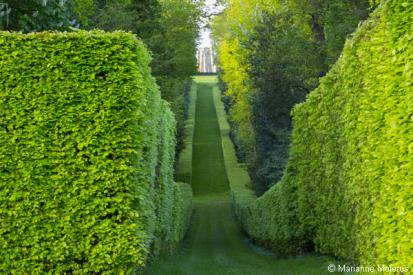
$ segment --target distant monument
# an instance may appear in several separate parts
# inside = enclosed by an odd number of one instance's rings
[[[214,57],[212,49],[208,47],[204,47],[198,51],[197,57],[198,61],[198,72],[203,73],[216,73],[216,67],[214,63]]]

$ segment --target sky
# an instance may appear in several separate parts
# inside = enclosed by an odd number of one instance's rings
[[[199,40],[200,38],[199,48],[207,47],[211,47],[210,30],[205,28],[201,30],[200,36]],[[216,0],[205,0],[206,9],[209,10],[217,10],[214,7]]]
[[[203,29],[201,32],[200,38],[201,42],[199,46],[201,48],[207,47],[211,47],[212,46],[211,44],[210,33],[209,29]]]

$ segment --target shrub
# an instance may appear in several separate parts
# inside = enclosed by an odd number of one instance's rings
[[[145,263],[153,239],[156,225],[156,191],[154,184],[158,160],[159,132],[159,114],[161,106],[168,113],[167,108],[161,104],[160,95],[148,66],[150,58],[142,43],[131,34],[120,32],[110,33],[81,31],[73,33],[40,33],[24,35],[13,33],[0,33],[0,107],[0,271],[7,273],[116,273],[129,272]],[[173,155],[173,142],[169,141],[163,143],[162,154]],[[167,130],[172,132],[173,120],[169,113]]]
[[[299,209],[298,215],[306,234],[312,237],[317,250],[324,253],[332,253],[344,258],[357,260],[361,263],[367,265],[383,264],[408,267],[411,263],[411,254],[412,244],[408,237],[412,222],[412,189],[407,186],[413,182],[411,150],[411,137],[413,133],[411,118],[413,111],[413,90],[411,85],[413,48],[409,39],[413,33],[406,23],[412,19],[413,3],[397,1],[384,1],[381,6],[347,43],[341,57],[328,76],[322,79],[320,87],[310,94],[305,104],[296,107],[294,111],[295,124],[292,155],[301,162],[293,163],[291,168],[297,172],[296,180]]]
[[[169,103],[163,100],[160,112],[162,116],[159,127],[160,131],[159,158],[157,169],[157,178],[155,182],[157,213],[157,224],[155,233],[156,239],[154,245],[155,245],[154,254],[160,253],[163,250],[167,252],[171,252],[178,242],[183,238],[189,223],[188,217],[190,217],[192,200],[192,191],[190,187],[187,183],[183,183],[175,184],[174,179],[174,165],[175,151],[169,148],[175,148],[176,142],[175,133],[175,129],[176,122],[173,114],[169,107]]]
[[[382,1],[381,5],[347,43],[339,60],[322,80],[320,86],[308,96],[306,102],[295,107],[293,113],[293,127],[291,155],[282,180],[257,200],[241,183],[230,179],[237,215],[248,234],[253,238],[282,253],[301,252],[314,245],[316,251],[329,254],[367,266],[381,264],[410,268],[412,244],[410,239],[413,218],[412,203],[413,164],[411,138],[412,134],[413,90],[411,85],[413,48],[411,43],[412,31],[408,23],[412,21],[413,3],[398,1]],[[225,159],[228,171],[235,164]]]
[[[183,239],[189,227],[192,213],[192,200],[193,194],[191,186],[188,183],[178,182],[174,185],[174,203],[173,205],[174,209],[172,219],[173,217],[173,228],[171,236],[169,242],[176,246],[179,241]]]
[[[187,107],[188,111],[187,119],[185,121],[185,127],[184,125],[185,131],[184,135],[185,137],[184,144],[185,146],[182,151],[179,157],[176,176],[177,180],[189,183],[191,183],[192,177],[192,166],[193,144],[194,131],[195,117],[196,97],[197,95],[196,90],[196,86],[195,82],[192,82],[188,97],[189,102]]]

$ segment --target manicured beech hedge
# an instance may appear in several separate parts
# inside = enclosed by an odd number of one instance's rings
[[[180,196],[189,194],[185,188],[173,183],[171,158],[174,154],[174,120],[167,106],[161,102],[160,94],[148,66],[150,58],[143,44],[131,34],[120,32],[111,33],[78,31],[73,33],[37,33],[25,35],[4,32],[0,34],[0,273],[31,274],[99,274],[119,274],[128,273],[144,265],[158,229],[164,201],[173,201],[172,216],[174,220],[186,220],[186,204]],[[181,231],[174,225],[173,230]]]
[[[197,93],[196,92],[196,85],[197,85],[195,81],[193,81],[189,93],[188,116],[185,122],[185,127],[184,125],[185,133],[184,148],[181,153],[179,157],[177,168],[176,176],[177,180],[185,182],[191,184],[192,176],[192,162],[193,148],[194,126],[195,122],[196,100]]]
[[[174,203],[173,205],[174,209],[172,217],[173,221],[172,232],[168,240],[168,244],[171,244],[171,248],[176,248],[179,241],[183,240],[187,231],[189,227],[192,214],[192,204],[193,194],[191,186],[187,183],[181,182],[177,182],[174,186]]]
[[[292,154],[295,161],[289,168],[298,190],[298,216],[306,235],[311,237],[317,250],[324,253],[333,253],[343,258],[357,259],[359,263],[368,265],[383,264],[401,267],[412,267],[413,191],[413,146],[413,87],[412,83],[413,69],[413,29],[411,25],[413,17],[413,1],[382,1],[377,11],[359,29],[347,43],[340,59],[329,74],[322,80],[319,88],[312,92],[304,104],[296,107],[294,111],[295,125],[293,136]]]
[[[183,183],[175,184],[174,179],[174,165],[175,151],[170,148],[175,148],[176,142],[175,134],[176,128],[176,122],[173,114],[169,107],[169,103],[163,100],[160,112],[161,117],[158,129],[160,130],[159,156],[158,157],[157,176],[155,183],[157,212],[157,223],[155,231],[154,253],[157,254],[163,251],[172,252],[176,245],[184,236],[181,232],[185,232],[189,224],[189,220],[187,220],[190,216],[192,201],[192,192],[189,184]]]
[[[413,30],[411,26],[413,19],[413,1],[380,1],[379,6],[367,21],[363,23],[347,43],[340,58],[326,77],[322,79],[319,87],[309,95],[305,103],[296,106],[293,111],[294,125],[289,163],[282,180],[257,200],[245,187],[246,179],[239,182],[230,179],[237,215],[246,232],[254,239],[281,253],[298,253],[314,247],[317,252],[335,255],[339,258],[366,266],[389,265],[395,267],[412,268],[413,188],[413,87],[412,83],[413,69]],[[232,169],[235,163],[226,160],[227,169]]]

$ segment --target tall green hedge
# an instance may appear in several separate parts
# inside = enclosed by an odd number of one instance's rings
[[[326,78],[322,79],[320,87],[309,96],[306,103],[294,109],[295,125],[292,154],[298,161],[289,168],[296,172],[295,178],[298,191],[299,217],[306,234],[312,237],[317,249],[324,253],[334,253],[340,257],[357,259],[364,264],[390,264],[401,267],[412,266],[412,251],[411,228],[413,228],[413,160],[412,155],[413,119],[413,88],[411,80],[413,75],[413,30],[409,24],[413,18],[413,2],[401,1],[383,1],[381,6],[347,43],[340,59]]]
[[[155,181],[157,213],[157,225],[155,231],[156,239],[154,243],[154,253],[157,254],[163,251],[170,252],[183,237],[189,224],[188,216],[190,216],[192,201],[192,191],[188,183],[184,183],[174,184],[174,167],[175,151],[169,148],[175,148],[176,142],[176,138],[175,134],[176,128],[176,122],[173,114],[169,107],[169,103],[162,101],[161,111],[160,109],[161,116],[159,128],[160,129],[159,158],[157,169],[157,177]]]
[[[174,130],[174,121],[167,107],[161,103],[160,94],[148,67],[150,58],[142,43],[131,34],[120,32],[111,33],[82,31],[74,33],[40,33],[24,35],[4,32],[0,34],[0,241],[0,273],[48,273],[126,273],[144,265],[156,232],[159,206],[154,203],[160,200],[155,185],[158,180],[167,179],[174,194],[177,187],[171,180],[169,168],[164,168],[161,176],[158,172],[159,162],[166,166],[163,155],[174,155],[174,143],[169,136]],[[164,126],[169,130],[166,136],[160,134],[160,111],[168,113]]]
[[[308,96],[306,102],[295,107],[293,113],[294,128],[289,162],[282,180],[257,200],[248,195],[248,190],[236,183],[231,182],[238,217],[249,235],[260,242],[283,253],[301,252],[313,247],[321,253],[332,254],[344,259],[368,266],[387,265],[408,268],[412,266],[413,191],[412,187],[413,181],[413,87],[412,83],[413,69],[413,30],[410,25],[413,20],[413,1],[383,1],[367,21],[363,23],[347,43],[339,60],[322,80],[320,86]]]
[[[185,134],[184,147],[179,157],[177,168],[176,176],[178,180],[191,184],[192,176],[192,166],[193,144],[194,131],[196,104],[196,95],[197,97],[196,89],[197,85],[195,81],[192,81],[191,87],[189,91],[188,100],[189,98],[188,109],[188,116],[185,122],[185,128],[184,126]]]

